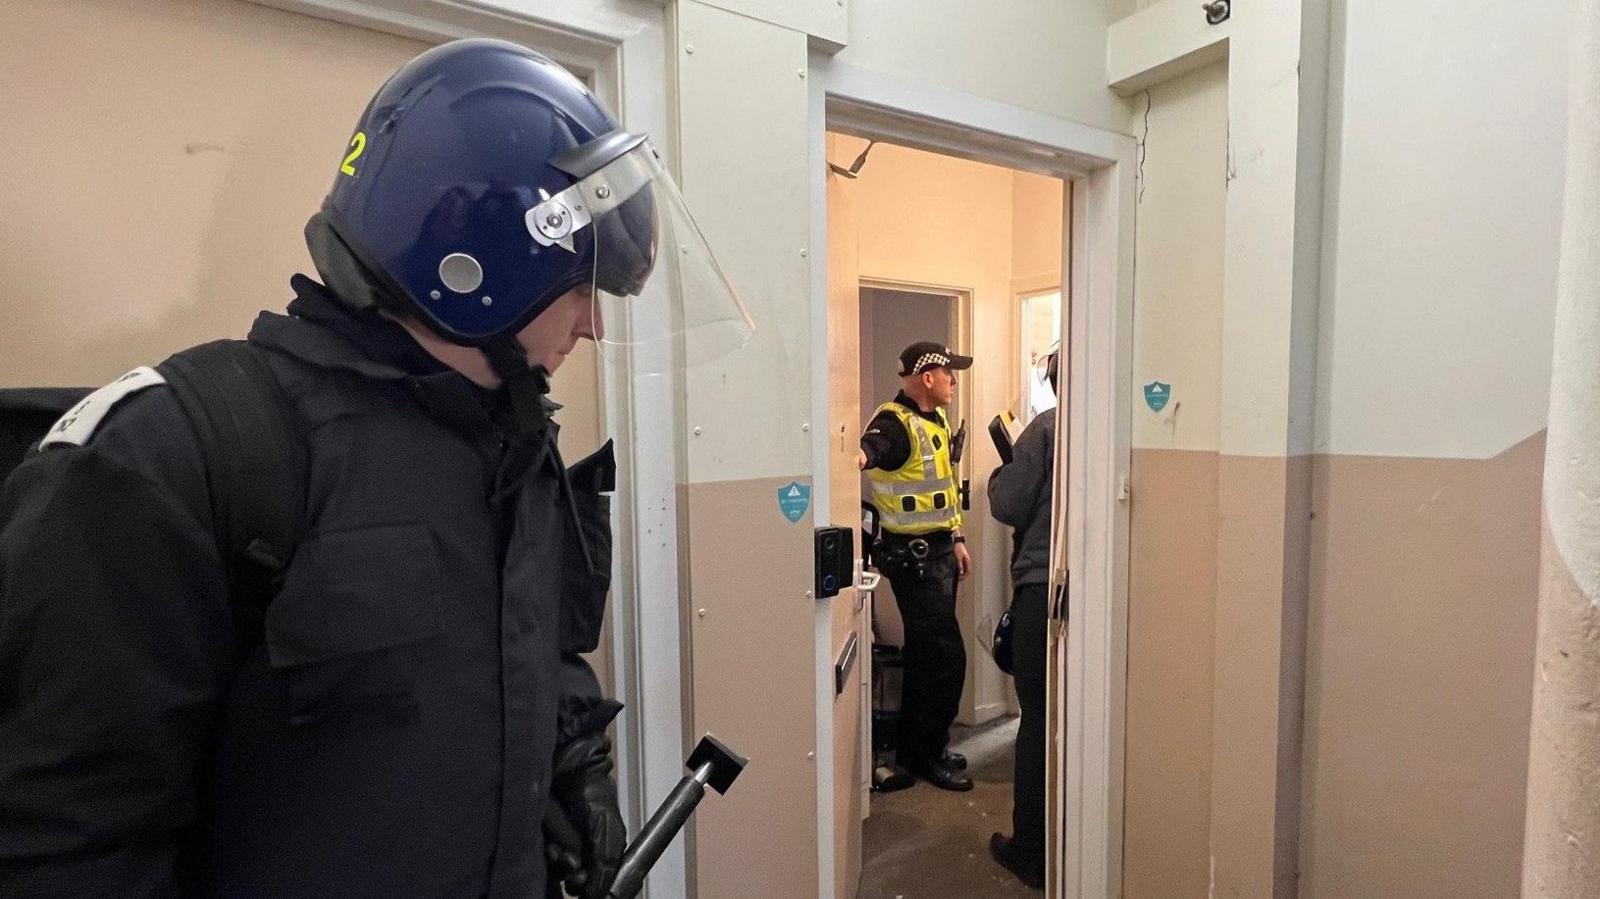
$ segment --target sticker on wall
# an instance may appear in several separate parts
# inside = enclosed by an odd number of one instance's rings
[[[1160,412],[1166,407],[1171,395],[1171,385],[1158,381],[1153,381],[1143,387],[1145,399],[1150,409],[1154,412]]]
[[[811,487],[795,481],[778,489],[778,500],[780,509],[785,517],[792,523],[798,523],[809,507],[811,495]]]

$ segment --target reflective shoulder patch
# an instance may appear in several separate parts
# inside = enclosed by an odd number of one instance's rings
[[[153,386],[166,383],[164,377],[152,367],[140,366],[90,394],[62,416],[51,428],[40,443],[41,448],[59,445],[85,446],[108,413],[125,398]]]

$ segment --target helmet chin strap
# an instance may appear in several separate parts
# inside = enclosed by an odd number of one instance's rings
[[[542,365],[530,366],[525,349],[512,334],[495,340],[484,347],[483,351],[496,375],[500,378],[510,400],[517,432],[525,436],[540,436],[548,430],[550,411],[546,398],[550,390],[549,374]]]

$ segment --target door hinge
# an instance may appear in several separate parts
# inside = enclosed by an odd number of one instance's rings
[[[1128,475],[1121,475],[1119,481],[1119,487],[1117,497],[1118,503],[1128,503],[1131,498],[1131,484]]]

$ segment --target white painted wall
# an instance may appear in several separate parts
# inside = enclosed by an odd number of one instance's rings
[[[1557,896],[1592,892],[1600,873],[1600,845],[1581,837],[1600,830],[1600,778],[1595,777],[1600,729],[1592,713],[1594,688],[1600,677],[1600,645],[1593,641],[1595,603],[1600,603],[1600,454],[1600,172],[1594,164],[1600,156],[1600,1],[1573,2],[1575,14],[1562,257],[1556,320],[1546,481],[1545,560],[1541,581],[1539,638],[1531,741],[1523,894]]]
[[[849,23],[848,0],[841,0],[798,3],[791,0],[700,0],[707,5],[723,9],[809,35],[821,45],[833,47],[841,45],[847,40],[846,31]]]
[[[1335,41],[1328,183],[1329,215],[1319,342],[1316,451],[1329,453],[1468,458],[1492,457],[1543,428],[1547,411],[1565,149],[1565,53],[1568,5],[1553,3],[1510,9],[1492,0],[1431,1],[1406,3],[1339,3],[1334,12],[1336,39],[1342,19],[1343,49]]]
[[[1137,449],[1219,450],[1219,433],[1223,284],[1223,241],[1227,135],[1227,62],[1220,62],[1157,86],[1135,99],[1136,137],[1143,142],[1144,154],[1138,204],[1138,219],[1134,345],[1133,446]],[[1172,385],[1169,403],[1158,413],[1144,401],[1143,387],[1154,380]]]
[[[931,5],[923,0],[854,0],[850,3],[849,44],[837,57],[839,61],[888,74],[904,80],[979,96],[1126,134],[1126,103],[1105,89],[1105,27],[1132,11],[1131,0],[1007,0],[989,3],[966,1]]]
[[[1229,60],[1229,178],[1225,209],[1224,278],[1221,451],[1237,456],[1273,456],[1304,453],[1310,450],[1310,429],[1301,423],[1310,414],[1295,407],[1296,374],[1314,369],[1315,349],[1295,343],[1303,285],[1295,247],[1318,241],[1318,217],[1305,217],[1296,193],[1307,175],[1302,164],[1301,108],[1309,99],[1301,89],[1302,5],[1307,9],[1307,29],[1318,27],[1309,11],[1313,0],[1277,0],[1236,10],[1228,24],[1233,52]]]
[[[673,64],[679,72],[680,185],[697,221],[755,321],[756,331],[745,348],[690,372],[686,380],[686,410],[689,428],[688,481],[694,483],[802,476],[812,464],[809,276],[808,135],[807,48],[802,34],[730,14],[691,0],[682,0],[678,15],[678,47]],[[751,434],[764,434],[760,452],[752,451]]]
[[[1578,17],[1579,36],[1572,66],[1567,171],[1560,267],[1561,314],[1551,388],[1552,402],[1545,498],[1550,536],[1584,595],[1600,599],[1600,554],[1584,548],[1600,546],[1600,460],[1600,412],[1593,403],[1600,394],[1600,177],[1596,177],[1600,156],[1600,54],[1600,10],[1591,2]],[[1558,409],[1579,410],[1570,415],[1558,413]]]

